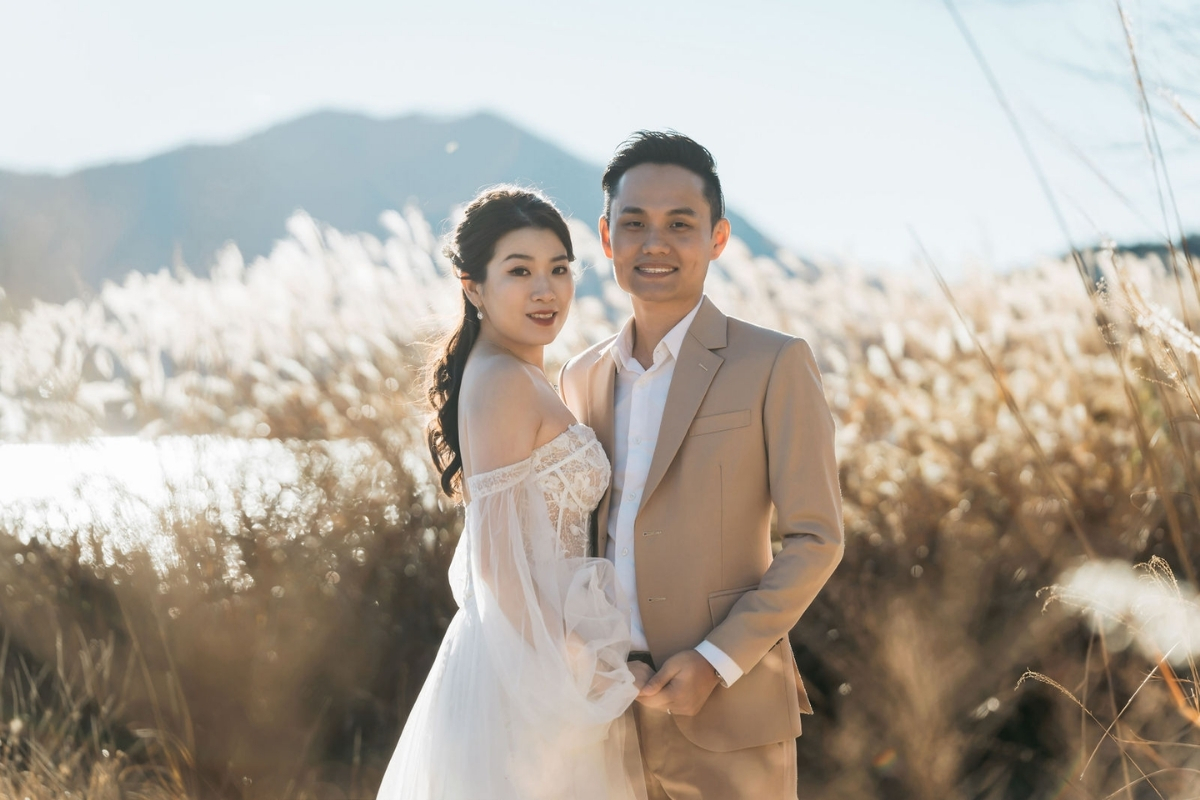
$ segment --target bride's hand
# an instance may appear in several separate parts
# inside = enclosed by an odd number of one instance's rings
[[[654,675],[655,671],[648,665],[639,661],[633,661],[628,664],[629,669],[634,674],[636,688],[640,691]]]
[[[679,652],[666,660],[650,682],[641,692],[638,699],[644,706],[681,716],[693,716],[699,712],[718,684],[719,676],[704,656],[693,649]]]

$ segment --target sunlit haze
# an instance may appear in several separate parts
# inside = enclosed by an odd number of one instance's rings
[[[717,156],[732,206],[796,251],[904,268],[912,263],[910,225],[940,259],[1010,266],[1065,249],[1065,242],[1003,111],[944,4],[935,0],[819,2],[804,1],[568,4],[534,0],[520,4],[379,2],[166,4],[129,0],[104,4],[56,1],[10,6],[0,31],[0,109],[0,168],[60,172],[115,160],[139,159],[189,142],[227,142],[318,108],[339,108],[386,116],[422,111],[449,116],[487,108],[597,164],[634,128],[672,126],[704,142]],[[974,1],[957,4],[1043,162],[1077,240],[1089,244],[1108,234],[1125,241],[1160,239],[1164,228],[1116,5],[1072,0]],[[1196,136],[1164,89],[1195,115],[1200,106],[1200,12],[1185,1],[1130,3],[1130,13],[1174,189],[1185,222],[1200,215],[1200,164]]]

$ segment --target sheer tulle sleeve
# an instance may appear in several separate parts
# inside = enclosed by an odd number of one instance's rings
[[[634,730],[624,714],[638,693],[628,667],[629,627],[627,607],[618,597],[612,564],[603,559],[565,557],[528,461],[472,479],[464,529],[450,569],[451,588],[461,609],[451,626],[478,626],[478,631],[447,631],[457,645],[477,652],[440,653],[429,681],[437,681],[442,698],[452,694],[454,702],[429,703],[424,691],[412,713],[430,716],[405,728],[430,732],[426,742],[401,741],[397,754],[405,763],[392,762],[380,798],[408,797],[399,788],[428,773],[429,785],[412,797],[541,799],[582,798],[645,798]],[[406,774],[403,782],[393,782],[394,772]],[[450,734],[460,740],[447,746]]]

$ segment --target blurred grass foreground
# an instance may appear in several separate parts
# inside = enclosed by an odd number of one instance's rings
[[[0,325],[0,437],[0,602],[0,798],[371,798],[454,607],[444,580],[462,514],[436,492],[424,458],[418,384],[423,345],[458,301],[428,224],[413,211],[385,215],[388,239],[338,232],[298,213],[271,255],[246,266],[235,247],[224,250],[210,275],[134,274],[90,300],[7,311]],[[1199,790],[1197,671],[1191,656],[1200,638],[1200,610],[1194,602],[1200,428],[1196,384],[1200,287],[1187,283],[1197,265],[1104,252],[1088,255],[1084,287],[1075,264],[1051,260],[1010,275],[974,274],[954,288],[955,304],[913,281],[866,277],[849,269],[806,270],[789,256],[756,259],[736,241],[710,274],[708,293],[728,313],[805,336],[814,344],[836,418],[848,541],[846,560],[792,636],[816,709],[799,743],[802,796],[816,798],[1181,797]],[[592,233],[576,226],[585,289],[551,358],[555,363],[608,333],[628,310]]]

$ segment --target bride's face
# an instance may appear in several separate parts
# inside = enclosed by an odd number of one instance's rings
[[[484,313],[481,334],[514,351],[532,347],[543,347],[551,343],[561,330],[573,300],[575,287],[565,246],[552,231],[534,228],[524,228],[509,233],[499,239],[488,265],[485,282],[464,281],[464,288],[472,302]]]

